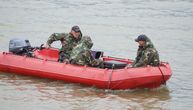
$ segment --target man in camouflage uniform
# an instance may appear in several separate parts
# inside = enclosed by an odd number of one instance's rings
[[[149,38],[145,35],[139,35],[137,39],[134,40],[139,43],[139,47],[137,52],[137,56],[133,64],[131,65],[134,67],[139,67],[149,65],[154,66],[158,66],[160,64],[159,55],[156,49],[155,49],[153,44]]]
[[[80,28],[77,26],[73,26],[70,33],[55,33],[50,36],[46,44],[46,48],[49,48],[54,41],[58,41],[60,40],[62,44],[62,47],[59,52],[59,57],[58,61],[60,62],[67,61],[69,60],[70,54],[72,50],[78,43],[81,39],[82,38],[82,34]]]
[[[94,59],[91,53],[91,52],[90,48],[91,49],[93,45],[91,38],[88,36],[84,36],[80,42],[76,47],[74,47],[70,55],[70,63],[73,64],[81,65],[85,65],[93,67],[98,67],[103,68],[104,64],[103,66],[103,61],[96,59]]]

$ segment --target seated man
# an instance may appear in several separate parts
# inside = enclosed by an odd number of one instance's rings
[[[137,39],[134,40],[139,43],[139,47],[137,52],[137,56],[135,60],[132,65],[132,67],[139,67],[149,65],[154,66],[158,66],[160,64],[159,55],[157,51],[154,47],[153,44],[149,38],[145,35],[139,35]]]
[[[72,50],[78,43],[81,39],[82,38],[82,34],[80,28],[78,26],[74,26],[71,28],[71,32],[67,33],[55,33],[51,35],[46,43],[46,48],[49,48],[53,42],[57,41],[61,41],[62,45],[62,49],[61,47],[59,54],[59,58],[58,61],[61,62],[67,61],[69,60],[69,56]]]
[[[82,38],[80,42],[77,46],[72,49],[72,51],[70,55],[70,63],[72,64],[83,65],[87,65],[93,67],[98,67],[103,68],[103,61],[96,59],[95,60],[92,56],[90,48],[91,49],[93,45],[91,38],[89,36],[85,36],[83,37]]]

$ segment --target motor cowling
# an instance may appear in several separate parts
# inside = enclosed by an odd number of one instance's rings
[[[30,44],[29,40],[25,39],[11,39],[9,43],[9,52],[11,52],[15,54],[21,55],[27,52],[28,52],[29,48],[31,48],[31,44]]]

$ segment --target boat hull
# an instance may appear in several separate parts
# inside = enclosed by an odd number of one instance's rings
[[[163,84],[170,78],[172,74],[171,69],[168,63],[162,63],[160,67],[154,67],[150,66],[137,68],[133,68],[113,69],[107,69],[95,68],[84,66],[73,65],[64,63],[60,63],[55,61],[54,57],[50,60],[41,58],[41,59],[22,56],[15,55],[10,53],[7,53],[3,52],[5,53],[0,53],[0,71],[11,73],[15,73],[24,75],[33,76],[52,79],[57,80],[62,80],[66,82],[78,83],[91,86],[96,86],[97,88],[108,89],[116,90],[121,89],[147,88],[154,88],[158,87],[162,84]],[[128,60],[122,60],[110,57],[105,57],[102,59],[107,60],[113,60],[111,59],[118,60],[124,62],[131,62]]]

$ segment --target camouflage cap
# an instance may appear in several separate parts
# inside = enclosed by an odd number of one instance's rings
[[[147,41],[147,39],[148,39],[146,35],[142,34],[143,35],[139,35],[135,40],[136,42],[143,41]]]
[[[90,37],[88,36],[84,36],[83,38],[82,36],[81,43],[82,43],[86,45],[89,49],[92,48],[93,44],[93,43]]]
[[[78,27],[80,26],[73,26],[71,30],[72,30],[76,32],[81,32],[80,28]]]

